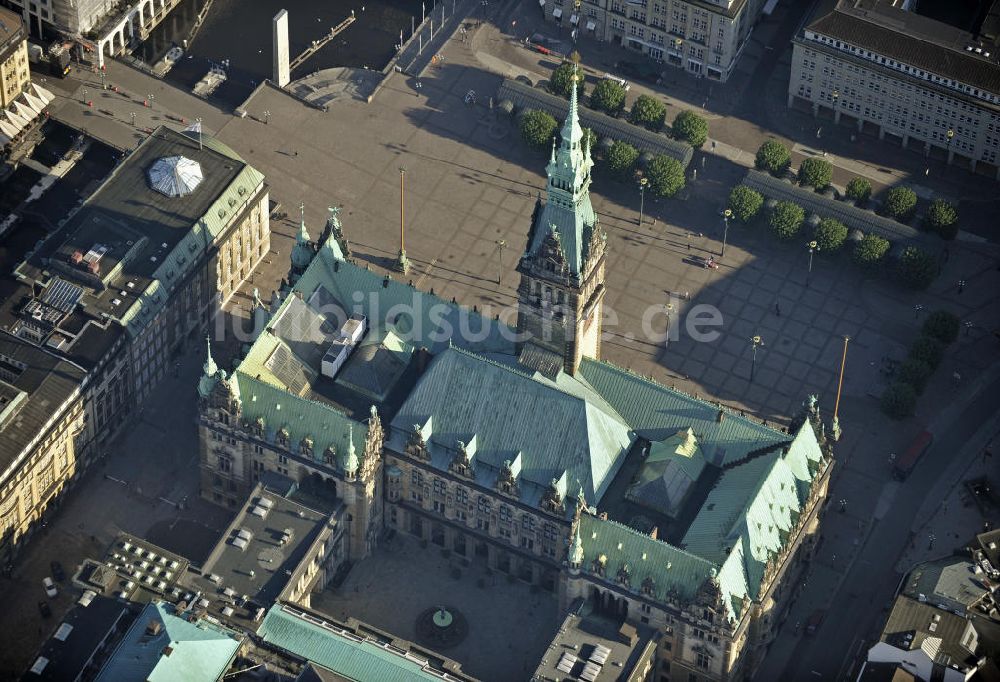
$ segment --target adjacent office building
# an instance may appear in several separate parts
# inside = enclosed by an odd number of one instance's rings
[[[78,474],[104,452],[104,446],[124,425],[177,360],[186,345],[202,337],[216,311],[231,297],[270,248],[267,186],[262,175],[216,139],[160,128],[129,153],[87,201],[15,268],[13,277],[0,278],[0,340],[18,352],[10,352],[10,384],[28,380],[41,369],[64,360],[67,370],[53,372],[53,381],[78,380],[80,398],[70,411],[80,413],[78,433],[72,450],[67,444],[34,491],[22,484],[17,490],[23,515],[0,516],[19,538],[27,532],[23,525],[38,519],[41,512],[30,511],[67,478]],[[25,479],[32,472],[18,440],[4,443],[17,448],[4,463],[10,482]],[[15,419],[24,438],[50,439],[39,423],[37,433]],[[49,397],[47,411],[54,414],[61,403]],[[17,411],[22,398],[13,397],[8,408]],[[19,360],[20,355],[31,354],[39,359]],[[60,464],[67,457],[74,466]]]
[[[844,0],[822,3],[812,19],[794,39],[787,105],[810,105],[815,115],[822,110],[831,112],[837,123],[846,118],[861,130],[897,141],[904,147],[952,160],[959,156],[973,171],[1000,175],[1000,2],[995,2],[989,13],[979,21],[974,34],[899,8],[886,0]]]
[[[664,62],[698,76],[725,82],[731,75],[753,26],[765,5],[764,0],[585,0],[581,3],[570,0],[538,0],[546,19],[602,41],[608,41],[641,53],[658,62]]]
[[[20,16],[0,6],[0,109],[6,109],[22,93],[29,81],[29,70],[27,48],[27,34]]]

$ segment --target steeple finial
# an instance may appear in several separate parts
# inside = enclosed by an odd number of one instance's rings
[[[553,136],[552,141],[552,145],[550,157],[550,164],[556,164],[556,136]]]
[[[206,359],[203,368],[203,376],[199,378],[198,391],[199,395],[203,398],[208,398],[215,386],[219,374],[219,370],[215,362],[211,352],[211,343],[210,338],[207,334],[205,338],[206,344]]]
[[[577,523],[574,532],[569,555],[569,561],[572,566],[577,568],[583,563],[584,557],[584,551],[579,529],[579,523]]]
[[[218,369],[211,352],[211,342],[210,338],[207,334],[205,338],[206,344],[206,360],[203,366],[205,376],[210,376],[214,377],[218,370]]]
[[[344,469],[346,474],[353,476],[357,471],[359,467],[359,462],[353,440],[353,423],[349,425],[348,446],[344,462]]]
[[[296,241],[298,243],[304,244],[309,242],[310,240],[307,230],[304,218],[304,201],[300,205],[300,226]]]

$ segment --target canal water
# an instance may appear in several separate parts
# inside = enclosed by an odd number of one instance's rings
[[[282,8],[289,12],[289,58],[301,54],[313,41],[321,39],[354,11],[357,20],[290,74],[294,79],[317,70],[338,66],[361,67],[381,70],[395,54],[401,31],[405,40],[409,38],[412,23],[419,26],[423,3],[429,16],[436,0],[302,0],[213,0],[203,24],[181,60],[168,74],[167,79],[189,89],[214,65],[227,63],[228,80],[216,94],[222,100],[239,102],[261,80],[272,77],[272,19]],[[181,46],[190,33],[196,17],[209,0],[185,0],[159,25],[142,45],[136,55],[152,67],[173,44]]]

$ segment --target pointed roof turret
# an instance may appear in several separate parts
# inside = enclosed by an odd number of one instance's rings
[[[292,249],[291,255],[292,269],[301,272],[308,266],[312,259],[314,253],[304,219],[304,204],[300,204],[300,210],[301,214],[300,225],[295,244]]]
[[[571,543],[569,555],[569,561],[572,566],[577,567],[583,564],[584,556],[584,550],[579,528],[579,523],[577,523],[575,528],[573,537]]]
[[[345,473],[349,476],[354,476],[359,468],[359,463],[353,439],[353,423],[349,427],[348,446],[346,454],[344,458],[343,465]]]
[[[215,385],[219,371],[211,352],[211,343],[210,338],[206,335],[206,360],[203,366],[203,374],[199,381],[198,391],[200,396],[204,398],[208,397]]]
[[[561,140],[558,145],[554,145],[546,171],[548,178],[546,203],[542,211],[537,212],[529,237],[525,257],[531,259],[538,257],[543,261],[552,257],[554,237],[558,242],[559,260],[565,261],[565,271],[574,278],[584,275],[593,254],[593,245],[601,245],[602,241],[593,239],[594,234],[601,234],[597,225],[597,217],[592,207],[589,191],[593,162],[588,149],[582,142],[584,137],[578,114],[578,75],[573,76],[568,113],[561,129]]]

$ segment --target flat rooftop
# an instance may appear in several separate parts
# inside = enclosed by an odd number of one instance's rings
[[[218,542],[203,567],[201,576],[186,575],[185,585],[197,595],[193,606],[208,611],[212,616],[244,624],[255,621],[259,609],[266,609],[276,601],[330,516],[258,485]]]
[[[649,646],[655,647],[656,630],[643,624],[622,624],[591,614],[582,613],[588,606],[582,603],[565,618],[543,657],[532,679],[550,681],[577,679],[601,682],[625,679],[641,661]]]
[[[105,313],[112,317],[120,317],[146,288],[182,239],[194,230],[204,230],[207,223],[218,222],[209,210],[237,180],[248,165],[224,145],[208,137],[200,148],[196,138],[161,126],[134,150],[127,154],[97,190],[58,232],[54,233],[18,270],[27,279],[44,280],[43,269],[53,269],[87,290],[81,302],[96,314]],[[188,160],[166,181],[159,177],[161,187],[179,187],[187,193],[171,196],[155,188],[150,172],[159,161],[177,158]],[[188,254],[181,254],[175,259],[181,269],[185,259],[196,260],[200,255],[200,249]],[[179,178],[196,166],[198,181]],[[244,187],[242,197],[256,188]],[[205,240],[211,240],[211,235],[203,234]]]
[[[182,596],[176,583],[188,569],[189,563],[187,559],[144,540],[122,532],[110,545],[101,562],[87,561],[73,582],[83,588],[111,597],[138,602],[148,602],[154,599],[164,599],[175,601]]]
[[[82,384],[86,374],[84,370],[76,365],[0,331],[0,483],[10,474],[9,468],[18,456],[39,433],[50,419]]]

